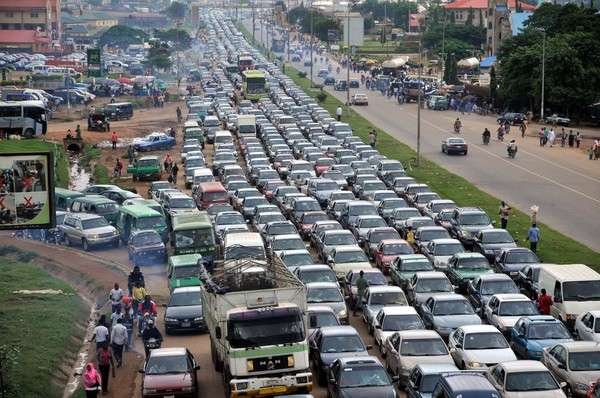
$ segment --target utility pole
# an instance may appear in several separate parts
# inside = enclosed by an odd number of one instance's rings
[[[313,23],[314,16],[313,3],[311,2],[309,11],[310,13],[310,67],[310,79],[311,87],[313,87],[313,42],[314,36],[313,38],[314,32],[314,21]]]
[[[447,13],[446,15],[446,10],[444,7],[444,17],[442,35],[442,74],[441,78],[442,82],[444,80],[445,70],[446,55],[445,52],[445,37],[446,23],[446,19]]]
[[[347,10],[347,24],[346,29],[347,35],[347,76],[346,85],[347,97],[347,101],[346,105],[347,105],[348,116],[349,116],[350,108],[350,67],[351,67],[350,58],[350,14],[352,2],[348,1]]]
[[[387,9],[386,4],[388,4],[384,2],[384,18],[382,32],[382,40],[385,45],[386,51],[386,55],[390,54],[389,53],[389,47],[387,41],[386,33],[387,23]]]
[[[420,165],[420,152],[421,118],[421,100],[422,84],[421,80],[422,62],[422,36],[419,39],[419,56],[418,77],[418,81],[419,87],[418,87],[417,110],[417,149],[416,166],[419,167]]]
[[[545,63],[546,41],[546,31],[542,30],[543,37],[542,56],[542,70],[541,93],[541,109],[540,111],[541,119],[542,123],[544,119],[545,95]]]

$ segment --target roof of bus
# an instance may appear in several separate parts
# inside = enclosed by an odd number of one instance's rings
[[[139,204],[135,204],[127,206],[121,206],[120,211],[131,215],[135,217],[144,217],[161,216],[160,213],[145,205]]]
[[[171,256],[169,257],[169,261],[173,267],[185,266],[188,265],[197,264],[197,261],[202,258],[202,254],[193,253],[191,254],[187,254]]]
[[[207,212],[191,213],[184,214],[174,215],[172,219],[172,227],[173,231],[178,230],[185,230],[192,229],[200,227],[213,227]]]
[[[86,195],[84,193],[77,191],[69,190],[62,188],[56,187],[55,190],[55,195],[68,196],[75,196],[77,197]]]
[[[0,106],[34,106],[39,107],[46,108],[42,100],[25,100],[23,101],[0,101]]]
[[[75,198],[74,200],[81,201],[98,204],[99,203],[116,203],[116,202],[104,196],[95,194],[90,194],[92,195],[87,195],[80,197]]]
[[[246,77],[266,77],[266,75],[263,71],[257,70],[246,70],[241,73]]]

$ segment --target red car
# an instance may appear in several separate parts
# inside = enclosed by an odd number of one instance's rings
[[[315,222],[320,221],[326,221],[330,219],[324,211],[310,211],[304,213],[299,221],[298,229],[300,233],[303,238],[307,238],[309,235],[312,227]]]
[[[374,255],[376,266],[382,270],[385,275],[389,274],[389,269],[395,259],[401,255],[412,254],[415,252],[409,243],[402,239],[385,239],[380,242]]]
[[[314,169],[317,176],[319,176],[325,171],[329,170],[334,163],[335,165],[335,161],[331,158],[327,157],[322,157],[324,158],[318,158],[315,162]]]
[[[197,371],[201,368],[197,364],[193,356],[186,348],[181,347],[173,348],[162,348],[151,350],[148,359],[145,364],[144,369],[140,371],[143,375],[142,386],[142,398],[161,397],[197,397],[198,393],[198,382]]]

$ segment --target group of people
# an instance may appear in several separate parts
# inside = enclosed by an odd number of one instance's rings
[[[563,127],[558,137],[553,127],[542,127],[538,133],[539,143],[542,147],[548,145],[552,148],[558,138],[561,147],[565,147],[567,145],[572,148],[574,147],[579,148],[581,143],[582,137],[579,131],[575,133],[570,129],[568,134]]]

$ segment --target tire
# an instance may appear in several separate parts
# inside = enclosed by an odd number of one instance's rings
[[[213,362],[213,366],[215,370],[215,371],[220,372],[223,370],[223,364],[219,359],[213,344],[211,344],[211,358]]]
[[[29,128],[23,132],[23,136],[26,138],[33,138],[35,133],[33,129]]]
[[[468,151],[465,151],[463,154],[465,157],[468,153]]]
[[[120,238],[116,239],[113,243],[113,247],[115,248],[119,248],[120,246]]]
[[[231,377],[229,369],[225,369],[223,373],[223,379],[224,395],[226,398],[230,398],[231,396],[231,388],[230,383]]]
[[[84,238],[83,240],[82,238],[82,246],[83,250],[87,252],[88,250],[89,252],[90,248],[88,241]]]
[[[72,246],[70,239],[69,240],[68,235],[65,234],[63,238],[63,242],[65,246]]]

